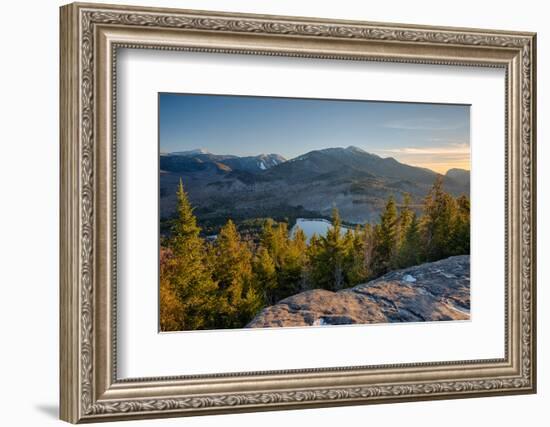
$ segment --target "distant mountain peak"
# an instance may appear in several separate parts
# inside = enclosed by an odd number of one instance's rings
[[[445,176],[454,179],[464,180],[468,180],[469,182],[470,176],[470,171],[465,169],[459,168],[450,168],[445,174]]]
[[[470,187],[470,171],[465,169],[459,168],[450,168],[445,174],[445,178],[449,181],[455,182],[455,183],[459,184],[464,187]]]
[[[318,153],[322,153],[330,155],[343,156],[341,155],[349,156],[353,156],[370,157],[380,159],[382,158],[376,154],[370,153],[359,147],[350,145],[346,147],[332,147],[315,150],[310,151],[295,158],[295,160],[302,160],[307,157]]]
[[[260,173],[285,162],[285,158],[277,154],[263,154],[251,156],[239,156],[227,154],[214,154],[202,147],[197,149],[161,154],[161,169],[177,173],[180,172],[212,170],[241,173]]]
[[[261,170],[266,170],[278,165],[286,161],[284,157],[278,154],[272,154],[274,153],[268,154],[263,153],[256,156],[251,157],[256,160],[257,167]]]
[[[450,168],[446,173],[446,175],[459,174],[469,174],[470,172],[469,170],[461,168]]]
[[[363,153],[367,153],[366,151],[356,146],[351,145],[347,147],[346,148],[347,151],[351,151]],[[368,154],[370,154],[369,152]]]
[[[184,155],[191,156],[203,154],[210,154],[210,152],[205,148],[196,148],[196,149],[174,152],[173,152],[169,154],[178,155]]]
[[[286,159],[282,156],[278,154],[274,153],[268,153],[270,154],[264,153],[262,153],[254,157],[256,157],[262,159],[267,159],[265,158],[272,159],[276,159],[280,161],[286,161]]]
[[[342,153],[353,154],[368,155],[376,157],[381,157],[377,155],[369,152],[361,148],[356,146],[351,145],[344,148],[345,147],[331,147],[312,151],[312,152],[316,152],[316,151],[320,152],[333,153]]]

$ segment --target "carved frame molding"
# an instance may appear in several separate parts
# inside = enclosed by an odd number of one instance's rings
[[[61,301],[61,419],[74,422],[200,414],[489,395],[503,393],[532,393],[536,390],[535,289],[535,34],[479,30],[281,17],[85,4],[71,4],[61,8]],[[507,256],[506,357],[502,360],[431,363],[426,364],[303,370],[155,379],[116,380],[116,290],[116,257],[116,203],[114,135],[116,128],[116,50],[121,47],[292,56],[336,59],[504,67],[507,73],[507,195]]]

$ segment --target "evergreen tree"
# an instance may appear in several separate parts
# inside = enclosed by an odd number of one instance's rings
[[[205,264],[206,253],[203,239],[199,235],[200,229],[197,225],[192,207],[184,190],[182,181],[180,180],[177,195],[177,215],[172,227],[171,234],[168,244],[172,254],[165,267],[161,272],[161,292],[165,292],[160,299],[165,301],[177,298],[179,302],[178,309],[181,313],[177,318],[180,324],[178,330],[206,329],[212,326],[212,314],[215,309],[214,295],[216,287]],[[174,326],[174,321],[171,321],[170,325]],[[166,313],[161,311],[161,315]]]
[[[376,243],[376,238],[375,227],[368,223],[363,226],[362,234],[363,233],[364,244],[363,248],[366,279],[371,278],[373,275],[374,251]]]
[[[257,251],[254,261],[253,268],[255,280],[263,298],[264,304],[271,305],[276,304],[277,274],[276,267],[273,259],[266,248],[262,246],[260,246]]]
[[[350,230],[347,231],[344,237],[344,245],[346,252],[344,262],[344,267],[346,279],[345,284],[346,287],[350,287],[363,282],[367,280],[369,274],[368,265],[368,258],[367,254],[368,250],[367,230],[365,227],[357,226],[354,231]]]
[[[323,240],[327,261],[326,266],[328,270],[327,281],[325,284],[326,288],[334,290],[339,290],[345,287],[345,281],[344,260],[346,252],[345,241],[342,237],[341,233],[342,229],[341,224],[341,219],[337,208],[333,208],[332,215],[332,225],[327,232],[325,237]]]
[[[170,263],[172,255],[170,250],[161,247],[160,256],[160,287],[159,291],[160,307],[160,327],[161,331],[177,331],[182,329],[184,322],[182,316],[184,313],[184,308],[170,280],[171,276],[170,271]]]
[[[411,197],[409,193],[405,193],[403,197],[403,205],[400,210],[399,215],[399,233],[398,246],[401,245],[410,226],[414,213],[410,206],[411,204]]]
[[[260,242],[260,248],[265,248],[273,261],[275,268],[277,280],[277,285],[269,294],[269,300],[276,302],[291,295],[298,293],[307,287],[306,267],[307,261],[307,256],[306,252],[307,248],[306,237],[302,230],[298,228],[294,233],[294,237],[290,238],[287,223],[283,222],[276,224],[270,219],[264,225]]]
[[[390,196],[386,204],[385,208],[380,217],[380,222],[375,229],[375,244],[373,256],[373,271],[376,276],[384,274],[391,269],[395,262],[395,258],[398,247],[399,237],[399,226],[396,203],[394,197]]]
[[[345,266],[346,260],[349,260],[349,254],[352,244],[352,238],[343,237],[341,233],[342,228],[341,223],[341,219],[338,210],[334,207],[332,215],[332,224],[325,236],[320,237],[312,242],[310,240],[310,246],[314,245],[314,249],[310,251],[310,279],[312,287],[333,290],[338,290],[347,287],[348,283],[348,279],[346,276]]]
[[[276,225],[273,219],[269,218],[263,222],[260,238],[260,247],[266,248],[272,257],[276,256],[276,252],[275,248],[276,244],[275,240],[275,229]]]
[[[454,232],[455,220],[457,213],[456,201],[452,196],[443,191],[443,181],[440,175],[436,180],[431,190],[425,199],[423,224],[424,232],[424,241],[427,260],[432,261],[448,257],[453,254],[453,244],[452,239]]]
[[[233,221],[229,220],[220,230],[215,243],[212,247],[209,259],[213,278],[217,284],[218,322],[228,328],[240,328],[250,321],[262,305],[260,290],[255,288],[253,279],[252,264],[252,254],[247,243],[242,241]]]
[[[407,228],[404,233],[404,237],[397,257],[396,268],[403,268],[419,264],[421,262],[423,255],[419,224],[415,213],[413,213],[411,220]]]
[[[312,289],[319,288],[317,284],[319,277],[320,268],[319,264],[321,259],[321,254],[323,250],[320,237],[315,233],[309,238],[309,243],[306,250],[306,257],[307,261],[306,268],[307,286]]]
[[[310,244],[308,250],[308,272],[309,286],[314,289],[321,288],[330,290],[333,286],[333,278],[329,263],[329,255],[326,249],[326,241],[324,237],[315,235],[310,240]]]
[[[306,289],[306,258],[307,240],[304,232],[300,228],[296,228],[293,237],[287,240],[287,244],[283,259],[281,271],[281,292],[287,296],[300,292]]]
[[[454,232],[452,238],[454,254],[470,254],[470,200],[465,196],[463,195],[456,199],[457,210],[454,228]]]
[[[277,268],[280,269],[284,262],[284,255],[289,243],[288,240],[288,228],[287,224],[283,222],[276,224],[272,219],[268,219],[264,224],[260,241],[261,246],[267,249],[274,261]]]

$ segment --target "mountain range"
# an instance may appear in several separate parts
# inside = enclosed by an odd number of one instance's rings
[[[439,174],[429,169],[407,165],[392,158],[384,158],[355,147],[351,146],[346,148],[330,148],[311,151],[289,160],[277,154],[262,154],[255,156],[220,155],[211,153],[204,149],[160,154],[160,218],[169,218],[175,211],[177,185],[181,177],[199,220],[224,223],[230,217],[236,220],[270,217],[276,218],[317,217],[329,217],[333,207],[337,207],[344,221],[351,223],[377,222],[389,194],[393,194],[399,203],[406,192],[412,196],[413,208],[418,207]],[[462,169],[451,169],[443,177],[445,190],[454,195],[469,194],[470,184],[470,172]]]

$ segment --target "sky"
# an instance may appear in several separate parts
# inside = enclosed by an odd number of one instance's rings
[[[231,154],[240,156],[276,153],[290,159],[311,151],[325,148],[354,146],[383,157],[393,157],[402,163],[424,167],[443,173],[452,168],[470,169],[470,107],[465,105],[313,99],[160,93],[159,98],[159,127],[160,149],[163,153],[203,148],[214,154]]]

